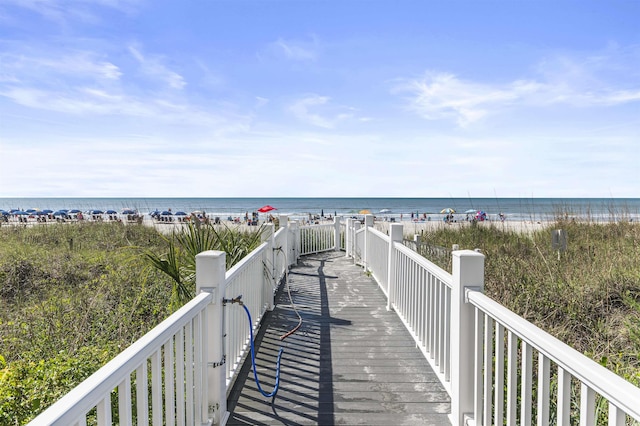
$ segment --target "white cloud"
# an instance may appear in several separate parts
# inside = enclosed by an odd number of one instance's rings
[[[293,102],[287,109],[301,122],[326,129],[333,129],[340,123],[354,119],[359,121],[355,114],[355,109],[339,105],[337,106],[330,103],[330,97],[313,94],[304,97]]]
[[[35,51],[19,45],[13,47],[13,51],[6,51],[0,54],[0,61],[3,65],[3,73],[15,81],[24,81],[37,82],[41,84],[50,84],[56,75],[66,79],[71,78],[75,79],[79,78],[95,80],[119,80],[123,73],[118,66],[94,53],[85,51],[76,51],[72,52],[62,51]]]
[[[4,6],[18,7],[29,10],[49,21],[54,22],[59,25],[66,26],[78,22],[94,25],[102,21],[100,8],[106,8],[119,11],[128,14],[133,14],[142,0],[3,0]]]
[[[268,44],[265,51],[269,56],[286,58],[284,59],[295,61],[314,61],[318,59],[319,51],[319,43],[317,37],[312,37],[310,41],[302,40],[286,40],[282,38]]]
[[[159,56],[146,56],[141,53],[139,49],[133,46],[129,46],[129,50],[133,57],[140,63],[142,72],[147,75],[157,79],[163,82],[173,89],[182,89],[187,83],[181,75],[171,70],[165,65],[163,63],[163,59]]]
[[[392,89],[392,93],[408,93],[408,108],[428,120],[437,120],[448,119],[455,120],[460,127],[464,127],[510,108],[533,107],[546,107],[554,105],[566,105],[578,108],[587,108],[619,105],[640,101],[640,90],[636,80],[631,80],[630,87],[624,87],[625,83],[611,76],[611,69],[619,73],[622,66],[609,65],[614,59],[607,57],[594,56],[580,62],[566,57],[560,57],[545,61],[539,65],[537,78],[522,79],[500,83],[488,83],[462,79],[454,74],[446,72],[429,71],[421,78],[406,80]]]

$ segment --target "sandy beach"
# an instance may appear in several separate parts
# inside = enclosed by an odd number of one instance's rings
[[[448,223],[441,220],[423,221],[409,221],[395,222],[380,220],[375,220],[374,228],[386,234],[389,230],[390,224],[399,223],[403,225],[403,234],[407,237],[444,228],[458,228],[472,226],[472,221],[459,221]],[[542,229],[552,223],[548,221],[490,221],[476,222],[477,226],[483,227],[493,226],[506,231],[512,231],[524,233],[530,233]],[[141,220],[143,225],[153,227],[164,234],[173,232],[177,227],[186,225],[189,221],[158,221],[146,215]],[[62,222],[51,220],[44,222],[29,219],[23,222],[12,220],[5,222],[0,222],[0,226],[22,226],[26,227],[51,225],[56,224],[71,224],[78,223],[77,219],[69,220]],[[256,230],[257,226],[250,226],[243,222],[238,223],[231,221],[223,220],[218,226],[224,226],[246,230]],[[128,221],[120,218],[120,222],[126,225],[136,225],[137,221]],[[332,224],[332,220],[325,219],[317,221],[317,224]],[[95,222],[96,220],[87,217],[84,222]],[[100,220],[104,222],[115,222],[108,220]],[[308,223],[301,221],[301,225]]]

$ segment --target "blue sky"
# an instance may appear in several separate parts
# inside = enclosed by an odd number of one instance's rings
[[[227,0],[0,0],[0,197],[126,197],[372,196],[392,197],[640,197],[640,1],[567,1],[519,0],[503,1]]]

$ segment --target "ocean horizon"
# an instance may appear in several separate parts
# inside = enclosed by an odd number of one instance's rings
[[[623,219],[640,220],[640,198],[413,198],[391,197],[231,197],[218,198],[192,197],[185,198],[173,197],[160,198],[122,197],[49,197],[44,198],[22,197],[0,198],[0,209],[8,211],[12,209],[38,209],[43,210],[78,209],[82,211],[132,209],[143,215],[156,211],[186,212],[203,211],[210,217],[217,216],[222,218],[243,216],[256,211],[267,204],[274,207],[272,214],[290,215],[294,217],[306,217],[310,215],[341,216],[357,215],[366,210],[373,214],[410,220],[414,216],[438,216],[446,209],[453,209],[458,214],[464,215],[472,211],[484,211],[490,217],[496,217],[502,212],[508,220],[551,220],[561,215],[607,221]]]

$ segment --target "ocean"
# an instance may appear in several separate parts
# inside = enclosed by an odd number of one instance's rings
[[[106,211],[111,209],[119,212],[125,209],[133,209],[144,215],[156,210],[189,213],[197,210],[204,211],[210,217],[243,217],[267,205],[273,206],[275,210],[271,214],[286,214],[295,219],[321,215],[346,217],[355,216],[366,210],[377,216],[393,217],[397,220],[427,219],[439,219],[445,209],[454,209],[456,216],[465,218],[466,212],[485,211],[490,219],[496,219],[501,211],[507,220],[534,221],[551,220],[559,216],[586,218],[593,221],[640,220],[640,198],[417,198],[0,198],[0,209],[7,211],[11,209],[38,209],[43,210],[78,209],[85,212],[94,209]]]

